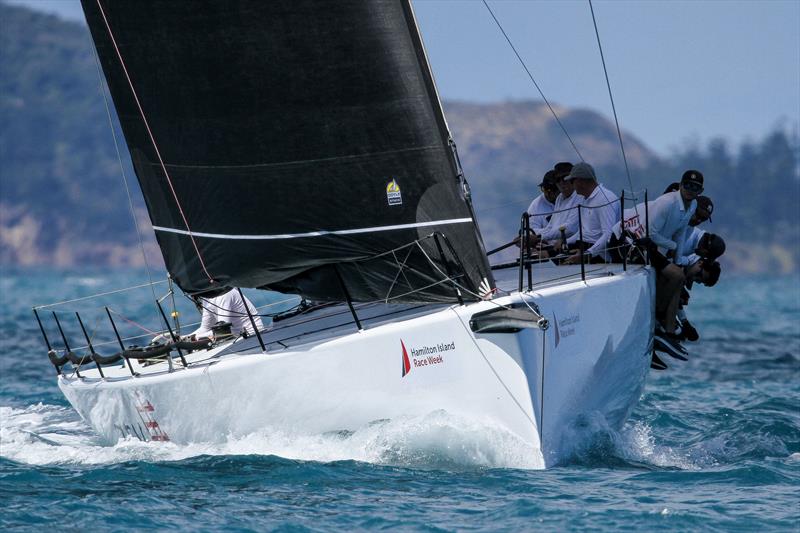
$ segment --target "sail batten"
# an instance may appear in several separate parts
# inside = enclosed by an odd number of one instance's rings
[[[182,289],[193,294],[224,286],[258,287],[295,292],[316,300],[341,300],[343,295],[330,270],[336,265],[353,301],[370,301],[402,288],[401,301],[454,301],[453,287],[439,282],[445,266],[461,265],[460,284],[473,293],[491,275],[469,201],[464,194],[449,135],[408,0],[276,1],[246,0],[205,2],[201,5],[167,0],[81,0],[167,268]],[[423,253],[410,255],[401,265],[407,286],[395,288],[398,263],[388,252],[417,241]],[[444,254],[426,238],[435,230],[453,249]]]

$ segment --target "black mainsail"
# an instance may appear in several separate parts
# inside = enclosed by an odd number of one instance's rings
[[[343,300],[341,280],[354,301],[454,301],[453,285],[441,282],[446,271],[460,275],[458,282],[476,293],[483,278],[494,284],[410,5],[407,0],[288,0],[223,0],[198,3],[167,0],[81,0],[167,268],[184,292],[197,293],[228,286],[257,287],[298,293],[315,300]],[[424,238],[435,232],[440,239]]]

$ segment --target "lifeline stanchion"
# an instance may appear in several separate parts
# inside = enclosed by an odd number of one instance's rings
[[[340,285],[340,287],[346,300],[346,302],[353,317],[355,323],[359,331],[364,330],[354,308],[349,292],[339,271],[338,265],[334,264],[334,270]]]
[[[68,355],[71,351],[68,342],[61,325],[59,320],[55,311],[52,312],[52,313],[65,346],[66,352]],[[79,372],[80,362],[75,368],[75,372],[78,378],[82,378]]]
[[[627,271],[627,250],[623,247],[621,243],[626,242],[625,233],[625,217],[624,213],[625,197],[625,191],[623,188],[620,198],[621,227],[620,230],[621,239],[618,244],[619,248],[618,249],[619,253],[623,258],[623,271]]]
[[[259,342],[262,352],[266,352],[266,347],[264,343],[260,332],[256,325],[254,318],[250,310],[246,300],[240,288],[236,287],[238,292],[242,302],[243,302],[248,316],[256,336]]]
[[[524,219],[528,212],[524,212],[520,220],[520,228],[518,234],[518,243],[520,248],[518,272],[518,292],[523,293],[523,273],[526,241],[525,238],[525,230]]]
[[[123,355],[125,348],[116,326],[109,309],[106,305],[105,309],[120,347],[122,357],[126,363],[132,376],[135,376],[132,366],[129,360]]]
[[[91,342],[91,340],[85,328],[81,318],[78,312],[76,310],[75,314],[79,324],[88,346],[91,356],[97,355]],[[103,371],[100,364],[92,357],[98,370],[100,374],[101,378],[105,378]]]
[[[581,278],[585,283],[585,271],[584,250],[584,246],[582,226],[582,206],[578,204],[577,208],[578,212],[579,232],[579,237],[580,243],[579,248],[581,272]]]
[[[449,262],[447,261],[445,256],[440,242],[438,233],[434,232],[433,236],[436,247],[444,265],[447,277],[451,280],[457,298],[460,305],[464,306],[464,302],[460,290],[457,285],[453,279],[453,277]]]
[[[530,255],[532,247],[531,238],[532,231],[530,227],[530,214],[526,212],[524,217],[525,223],[525,233],[526,235],[525,244],[528,255],[528,261],[526,265],[528,286],[528,292],[532,291],[532,259]]]
[[[177,343],[179,339],[175,335],[171,327],[161,304],[157,299],[156,303],[164,321],[166,325],[171,338],[173,342]],[[181,349],[176,346],[177,350],[183,366],[185,368],[188,366]],[[167,352],[167,359],[171,367],[171,356]]]
[[[650,235],[649,226],[649,219],[648,196],[648,192],[645,188],[644,196],[645,210],[645,226],[646,236],[649,240]],[[646,262],[649,266],[650,262],[650,250],[649,245],[646,249]]]
[[[35,316],[47,348],[48,354],[53,351],[50,343],[46,333],[44,329],[36,308],[32,308],[33,312]],[[61,371],[60,366],[54,363],[56,370],[58,375],[61,375]]]

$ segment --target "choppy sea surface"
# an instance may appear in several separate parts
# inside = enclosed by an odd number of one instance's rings
[[[546,471],[532,470],[523,445],[489,428],[479,427],[437,410],[423,417],[374,424],[347,434],[291,435],[265,431],[219,444],[181,445],[124,440],[104,447],[61,394],[30,308],[34,305],[90,294],[147,281],[144,272],[78,274],[58,271],[4,271],[0,280],[0,476],[0,529],[41,531],[46,525],[69,529],[314,530],[399,528],[411,530],[679,530],[800,530],[800,278],[724,277],[715,288],[696,287],[688,313],[702,334],[688,363],[666,358],[668,371],[652,371],[640,402],[622,431],[586,430],[569,461]],[[66,318],[74,308],[84,309],[89,331],[99,324],[101,304],[124,313],[124,328],[158,329],[149,288],[112,295],[84,307],[73,303],[58,309]],[[194,319],[191,308],[179,299],[183,320]],[[266,296],[254,295],[257,305],[270,302]]]

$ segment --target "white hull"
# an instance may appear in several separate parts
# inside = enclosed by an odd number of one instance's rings
[[[165,363],[141,369],[142,376],[132,378],[124,367],[104,368],[106,379],[100,379],[94,370],[81,371],[83,378],[61,375],[58,385],[81,416],[109,443],[131,434],[146,440],[169,440],[180,443],[218,441],[270,428],[311,433],[357,429],[377,420],[424,415],[437,410],[505,429],[528,443],[538,456],[534,462],[544,467],[557,463],[571,448],[568,431],[579,416],[601,414],[613,429],[621,426],[638,400],[649,368],[652,345],[654,287],[652,273],[646,268],[622,274],[572,282],[465,306],[455,306],[429,314],[277,351],[225,355],[216,359],[213,352],[189,355],[189,361],[198,361],[185,370],[177,362],[175,372],[166,372]],[[535,301],[551,326],[548,330],[524,329],[517,333],[475,334],[468,325],[471,315],[522,299]],[[411,370],[403,377],[403,346],[411,362]]]

